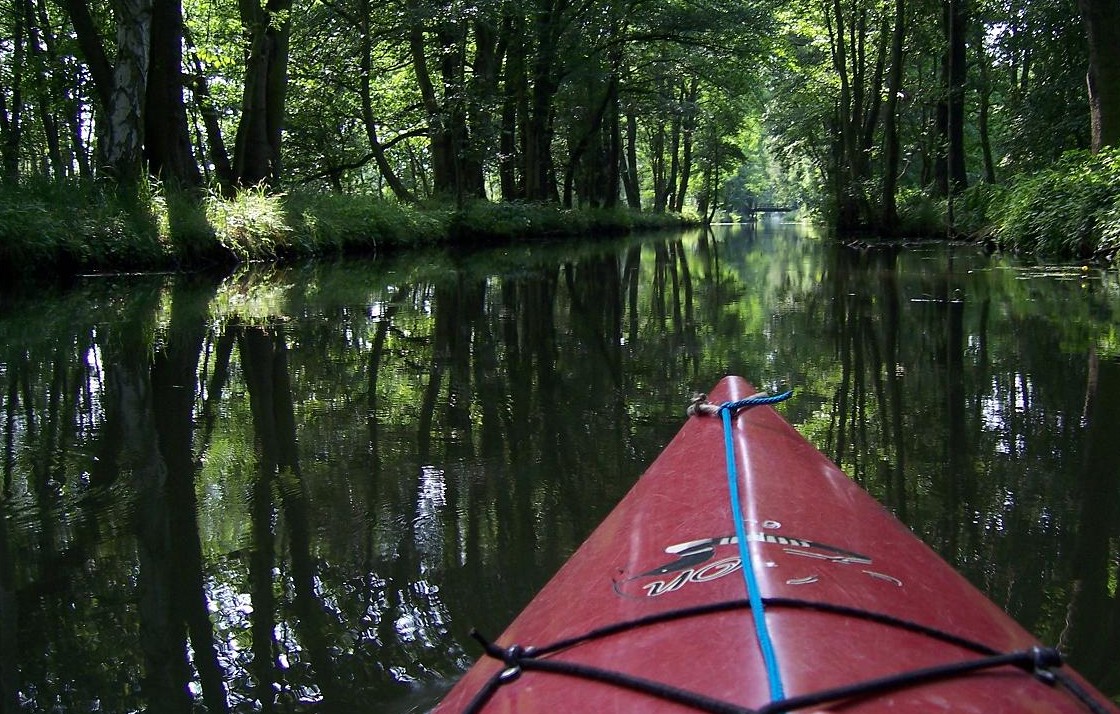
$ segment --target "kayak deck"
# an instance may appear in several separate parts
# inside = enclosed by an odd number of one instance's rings
[[[833,711],[1076,712],[1117,710],[932,551],[800,435],[769,406],[738,411],[726,436],[720,415],[693,415],[620,503],[549,582],[445,698],[435,711],[536,712]],[[755,391],[743,379],[723,379],[710,395],[713,404],[741,400]],[[740,525],[732,516],[725,446],[734,454]],[[762,609],[752,613],[744,576],[753,576]],[[769,666],[762,652],[771,646],[774,660]],[[747,540],[745,559],[736,530]],[[761,636],[753,615],[763,613]]]

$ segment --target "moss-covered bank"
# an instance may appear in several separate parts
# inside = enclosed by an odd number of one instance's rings
[[[440,244],[471,244],[570,235],[604,234],[617,235],[642,230],[676,227],[696,222],[680,215],[643,213],[624,209],[567,209],[543,204],[501,204],[477,201],[459,207],[437,204],[414,206],[385,201],[372,196],[311,193],[270,194],[246,190],[230,200],[213,194],[200,198],[162,192],[158,186],[146,186],[128,195],[100,185],[76,182],[0,184],[0,272],[10,274],[52,274],[97,271],[187,269],[260,260],[272,261],[343,254],[366,254]]]

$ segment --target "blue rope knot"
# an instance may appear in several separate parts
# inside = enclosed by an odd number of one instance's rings
[[[746,398],[735,401],[730,401],[717,405],[709,402],[706,394],[697,394],[691,399],[686,411],[688,416],[702,415],[715,416],[726,410],[732,415],[741,410],[755,406],[775,404],[789,399],[793,394],[793,389],[771,396],[765,392],[760,392]]]
[[[762,392],[740,400],[725,402],[719,406],[719,409],[728,411],[733,415],[739,410],[755,406],[776,404],[787,400],[792,397],[793,393],[792,389],[778,394],[772,395]]]

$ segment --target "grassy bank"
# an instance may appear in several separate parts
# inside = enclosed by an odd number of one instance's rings
[[[459,207],[440,204],[417,206],[388,202],[372,196],[309,193],[271,194],[249,190],[229,199],[210,194],[201,198],[165,193],[157,186],[145,186],[130,196],[94,183],[8,183],[0,189],[0,272],[45,274],[111,270],[148,270],[181,269],[255,261],[271,261],[344,254],[367,254],[440,244],[470,245],[514,240],[594,234],[616,235],[642,230],[676,227],[691,222],[679,215],[642,213],[623,209],[572,210],[543,204],[500,204],[478,201]]]
[[[956,229],[972,238],[989,243],[996,248],[1053,259],[1079,259],[1113,262],[1120,251],[1120,149],[1109,149],[1094,155],[1083,152],[1070,152],[1052,166],[1037,173],[1017,177],[1005,185],[979,184],[968,189],[955,204]]]

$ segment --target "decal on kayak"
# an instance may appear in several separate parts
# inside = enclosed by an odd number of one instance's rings
[[[708,561],[714,555],[716,546],[738,545],[738,537],[734,535],[698,540],[669,546],[663,550],[667,553],[676,555],[677,559],[641,574],[639,577],[662,575],[694,567]],[[871,564],[872,558],[836,547],[804,539],[777,535],[770,533],[754,532],[747,535],[748,541],[786,546],[801,549],[814,549],[825,553],[804,553],[819,558],[851,563]]]
[[[643,594],[647,597],[655,597],[678,590],[688,584],[713,581],[741,570],[742,562],[739,556],[729,556],[713,561],[717,547],[738,545],[738,536],[730,535],[689,541],[668,546],[664,549],[665,553],[675,556],[673,560],[620,581],[615,580],[614,589],[619,595],[631,597]],[[873,561],[868,556],[841,548],[805,539],[756,531],[747,534],[747,541],[781,546],[785,554],[816,560],[842,564],[870,565]],[[874,578],[901,586],[902,582],[895,577],[862,568],[862,573]],[[819,577],[816,573],[807,576],[786,580],[787,585],[805,585],[817,582]],[[771,561],[767,566],[776,567]]]

